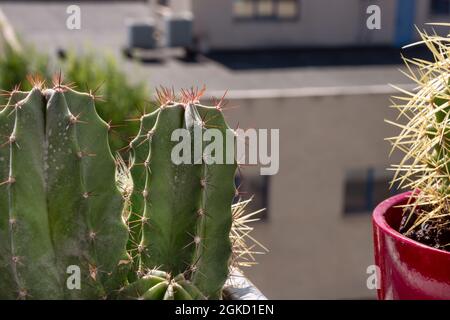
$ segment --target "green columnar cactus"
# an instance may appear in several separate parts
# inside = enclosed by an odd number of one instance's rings
[[[252,264],[254,251],[246,246],[246,238],[250,229],[246,224],[255,213],[246,215],[243,210],[250,200],[231,206],[235,194],[234,177],[237,166],[234,156],[235,136],[226,124],[219,104],[215,107],[201,106],[198,101],[201,92],[185,92],[180,103],[167,91],[159,95],[163,105],[156,111],[142,117],[140,133],[131,143],[130,166],[126,167],[121,159],[114,160],[108,145],[108,126],[96,113],[93,94],[79,93],[62,84],[59,76],[52,89],[44,89],[41,80],[31,79],[34,87],[30,92],[12,91],[7,105],[0,113],[0,134],[4,139],[0,149],[0,299],[194,299],[221,298],[221,290],[232,266],[239,266],[239,257],[249,257],[242,265]],[[178,151],[179,141],[171,138],[178,129],[188,129],[187,145],[194,148],[192,154]],[[173,159],[174,150],[184,157],[187,163],[179,163]],[[69,276],[73,273],[80,277],[80,288],[76,279]],[[208,129],[215,129],[215,135],[208,135]],[[200,143],[202,138],[216,143]]]
[[[52,89],[42,90],[40,81],[34,81],[34,89],[29,92],[12,91],[8,104],[0,114],[0,134],[6,141],[0,149],[0,218],[0,299],[28,298],[35,299],[87,299],[107,297],[109,293],[123,285],[125,268],[128,261],[126,249],[128,234],[122,217],[123,199],[115,184],[115,162],[108,145],[108,125],[99,118],[95,110],[93,95],[75,92],[58,81]],[[70,289],[66,284],[69,266],[80,267],[81,289]]]
[[[161,106],[157,111],[142,117],[139,135],[130,143],[131,153],[131,172],[134,183],[131,211],[128,221],[131,236],[129,248],[134,259],[136,274],[147,274],[149,270],[158,269],[167,273],[169,280],[155,284],[152,277],[139,280],[149,284],[149,291],[154,290],[152,284],[174,289],[174,294],[168,293],[166,297],[193,297],[203,296],[214,299],[220,297],[222,287],[228,275],[231,251],[230,232],[232,224],[231,204],[236,192],[234,180],[237,165],[233,157],[231,163],[225,163],[227,154],[234,154],[235,139],[233,134],[230,145],[225,141],[229,131],[219,105],[215,107],[207,107],[199,104],[198,99],[201,93],[195,92],[184,92],[182,102],[176,102],[175,96],[166,90],[160,96]],[[177,129],[186,129],[191,133],[189,137],[192,153],[187,156],[191,163],[175,164],[171,156],[179,141],[172,141],[172,133]],[[217,129],[222,138],[221,145],[223,152],[211,155],[221,160],[214,163],[206,158],[207,145],[199,145],[198,135],[194,140],[196,132],[204,133],[211,128]]]

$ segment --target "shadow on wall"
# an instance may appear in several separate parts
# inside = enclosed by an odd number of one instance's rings
[[[206,57],[219,63],[232,70],[271,69],[318,66],[349,66],[402,64],[401,55],[418,57],[428,60],[432,57],[423,45],[409,48],[401,49],[393,47],[325,48],[294,49],[274,50],[238,50],[216,51],[207,54]]]

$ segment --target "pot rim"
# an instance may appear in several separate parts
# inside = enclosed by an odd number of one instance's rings
[[[397,241],[407,245],[412,246],[419,247],[417,249],[428,250],[437,254],[445,255],[450,257],[450,252],[443,250],[435,248],[429,246],[416,241],[405,236],[393,228],[389,225],[385,218],[385,214],[387,210],[393,207],[398,205],[412,194],[411,190],[403,193],[393,196],[385,200],[376,206],[373,212],[372,220],[375,225],[385,233],[389,235]]]
[[[231,268],[229,276],[224,286],[224,290],[223,291],[225,300],[268,300],[266,296],[243,274],[243,272],[236,268]]]

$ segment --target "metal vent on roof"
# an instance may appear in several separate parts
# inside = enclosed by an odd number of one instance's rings
[[[164,16],[165,40],[165,45],[168,47],[183,47],[187,48],[192,46],[192,25],[193,21],[191,13],[171,14]]]
[[[128,48],[152,49],[156,47],[156,42],[155,35],[156,25],[154,20],[150,18],[145,19],[134,20],[127,20],[128,36]]]

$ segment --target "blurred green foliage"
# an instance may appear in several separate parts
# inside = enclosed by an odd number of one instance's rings
[[[102,118],[113,125],[117,125],[112,131],[110,137],[112,149],[116,150],[128,144],[127,138],[137,134],[139,127],[139,121],[125,121],[128,119],[139,118],[141,114],[140,112],[149,101],[149,96],[147,88],[143,82],[132,83],[128,80],[124,71],[120,69],[114,57],[110,55],[100,55],[90,52],[80,55],[70,52],[61,65],[66,82],[73,82],[79,91],[85,91],[92,90],[101,98],[96,101],[97,111]]]
[[[0,88],[4,90],[12,90],[16,85],[21,84],[21,90],[28,90],[32,87],[26,80],[26,76],[30,74],[39,74],[46,80],[47,84],[51,83],[51,75],[62,72],[64,83],[72,83],[77,91],[85,91],[92,90],[99,98],[96,102],[97,111],[104,120],[111,123],[112,129],[110,135],[110,142],[112,150],[119,150],[128,144],[128,138],[137,134],[139,127],[139,122],[125,120],[138,118],[150,99],[148,90],[143,82],[130,82],[124,71],[120,68],[112,55],[102,54],[97,54],[92,51],[80,55],[70,51],[65,58],[57,61],[56,67],[51,67],[48,56],[37,52],[31,48],[27,48],[19,52],[12,50],[9,46],[5,46],[0,55]],[[2,105],[6,103],[4,96]]]
[[[26,76],[30,74],[39,74],[44,78],[48,79],[49,77],[48,56],[39,53],[31,47],[24,47],[21,53],[14,50],[8,45],[5,42],[3,49],[0,54],[0,89],[9,91],[19,84],[22,90],[27,90],[31,89],[31,85],[26,80]],[[5,100],[1,102],[4,104]]]

